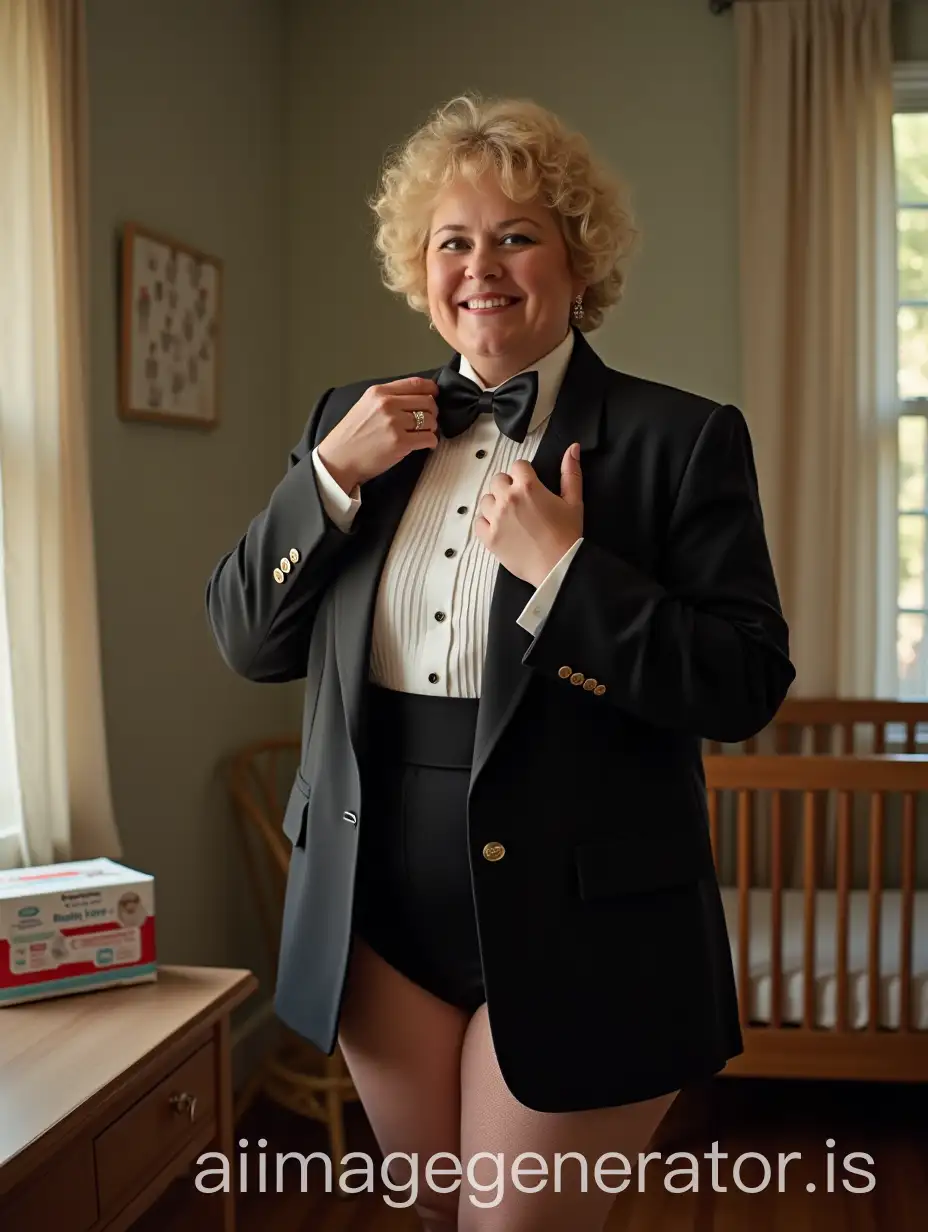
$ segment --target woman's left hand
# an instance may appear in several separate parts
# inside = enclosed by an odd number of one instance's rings
[[[480,500],[475,521],[475,534],[508,571],[537,588],[555,565],[583,533],[582,477],[579,460],[573,458],[570,446],[563,456],[561,467],[561,496],[551,492],[540,480],[530,463],[523,459],[517,460],[509,472],[498,473],[491,481],[489,490]]]

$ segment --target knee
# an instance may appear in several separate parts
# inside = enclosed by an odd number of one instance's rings
[[[421,1197],[414,1205],[414,1209],[421,1222],[424,1232],[456,1232],[458,1226],[457,1217],[458,1201],[456,1193],[448,1194],[435,1193],[430,1191]]]
[[[394,1175],[393,1160],[387,1170],[394,1194],[399,1199],[408,1202],[414,1190],[415,1197],[410,1206],[419,1219],[424,1232],[456,1232],[458,1225],[458,1191],[443,1192],[429,1185],[427,1176],[419,1170],[413,1179]]]

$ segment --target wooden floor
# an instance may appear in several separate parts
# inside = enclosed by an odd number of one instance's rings
[[[667,1138],[660,1143],[664,1159],[674,1150],[690,1150],[698,1160],[699,1193],[668,1193],[663,1179],[685,1161],[652,1162],[643,1193],[634,1179],[624,1194],[618,1194],[607,1232],[924,1232],[928,1227],[928,1090],[909,1087],[722,1079],[678,1104],[665,1126]],[[342,1199],[326,1192],[317,1163],[307,1192],[301,1192],[297,1166],[285,1191],[239,1194],[239,1232],[415,1232],[420,1226],[412,1212],[390,1209],[381,1191]],[[254,1168],[258,1138],[267,1139],[266,1153],[329,1151],[320,1128],[261,1101],[254,1103],[238,1127],[238,1137],[247,1138]],[[202,1232],[205,1198],[196,1191],[192,1176],[176,1183],[132,1232]],[[772,1166],[772,1180],[760,1193],[746,1193],[732,1182],[732,1163],[744,1152],[759,1152]],[[370,1153],[379,1168],[380,1156],[359,1104],[348,1114],[348,1149]],[[873,1175],[870,1192],[848,1192],[841,1181],[862,1188],[871,1182],[845,1168],[842,1161],[852,1151],[870,1155],[872,1163],[858,1157],[855,1166]],[[748,1158],[741,1169],[742,1187],[752,1187],[762,1182],[763,1163]],[[702,1156],[715,1142],[729,1156],[717,1165],[720,1192],[714,1191],[711,1162]],[[778,1191],[777,1160],[779,1153],[800,1152],[801,1158],[788,1162],[784,1190]],[[832,1192],[828,1192],[827,1157],[834,1159]],[[269,1188],[275,1187],[274,1169],[268,1168]]]

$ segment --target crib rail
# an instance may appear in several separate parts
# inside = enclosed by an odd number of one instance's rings
[[[855,743],[861,743],[867,751],[880,755],[892,751],[913,754],[919,752],[919,746],[928,744],[928,702],[920,702],[882,699],[788,698],[781,706],[773,721],[765,731],[740,743],[744,752],[761,754],[767,749],[778,754],[805,752],[817,754],[855,753]],[[706,741],[706,754],[715,755],[725,750],[718,741]]]
[[[886,1029],[881,1020],[881,996],[885,996],[881,918],[890,893],[899,915],[897,959],[898,1020],[893,1028],[901,1034],[928,1036],[917,1021],[912,962],[915,941],[918,804],[928,796],[928,755],[709,755],[704,757],[712,845],[717,859],[720,847],[720,801],[723,792],[732,793],[736,804],[734,823],[737,864],[736,965],[740,1014],[743,1028],[757,1023],[752,1014],[752,939],[753,906],[752,875],[758,801],[765,795],[769,804],[769,940],[769,1014],[765,1014],[765,1029],[784,1028],[785,976],[795,981],[798,971],[785,972],[783,957],[784,904],[785,886],[784,826],[787,802],[799,801],[802,836],[801,1026],[805,1031],[820,1029],[821,988],[815,963],[821,943],[820,902],[822,799],[831,796],[834,806],[834,890],[828,892],[829,910],[835,908],[834,961],[835,1013],[831,1030],[843,1035],[855,1029],[850,1013],[852,977],[859,982],[864,973],[850,970],[849,942],[852,892],[852,801],[859,795],[869,800],[866,903],[866,1031],[874,1035]],[[902,800],[899,891],[887,889],[884,864],[888,796]]]

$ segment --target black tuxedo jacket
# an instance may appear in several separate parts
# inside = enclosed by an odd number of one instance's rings
[[[501,1070],[514,1096],[531,1108],[552,1112],[615,1105],[664,1093],[719,1071],[742,1047],[732,962],[709,838],[700,738],[737,741],[756,733],[774,717],[795,675],[765,536],[749,432],[738,408],[607,368],[579,331],[558,399],[532,464],[547,488],[559,494],[561,457],[572,440],[580,441],[584,507],[583,539],[543,626],[533,639],[516,622],[533,589],[500,566],[495,586],[468,806],[468,831],[489,1017]],[[310,454],[373,381],[328,390],[318,401],[270,499],[207,581],[206,611],[218,648],[231,669],[256,682],[306,681],[301,764],[282,823],[292,845],[275,1004],[281,1019],[328,1054],[334,1049],[350,942],[357,845],[366,820],[360,768],[364,763],[364,706],[374,602],[388,547],[430,450],[418,450],[362,486],[362,505],[348,534],[337,528],[323,510]],[[489,862],[482,851],[490,841],[504,844],[505,858]]]

